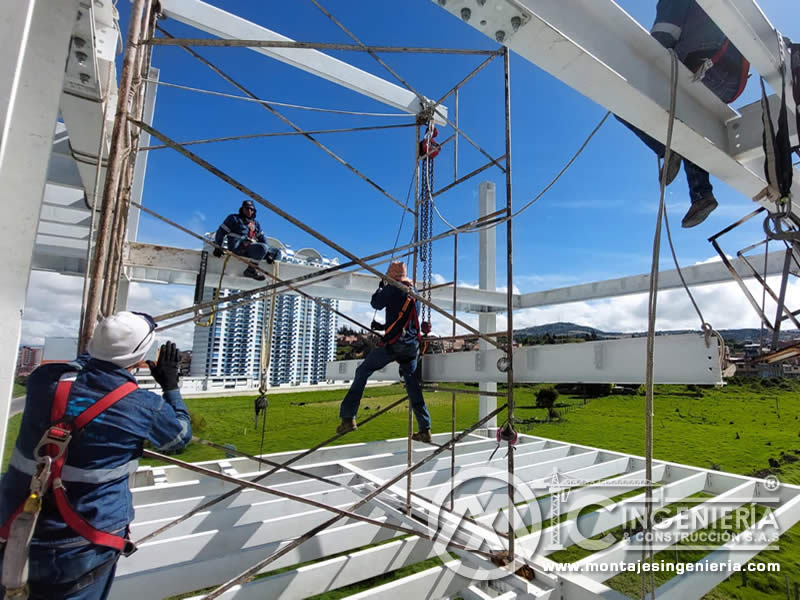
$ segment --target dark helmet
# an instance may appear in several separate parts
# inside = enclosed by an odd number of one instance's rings
[[[254,211],[253,212],[252,218],[255,218],[256,214],[256,208],[253,201],[251,200],[244,200],[239,210],[239,214],[242,216],[246,216],[243,213],[243,209],[246,208],[250,208]]]

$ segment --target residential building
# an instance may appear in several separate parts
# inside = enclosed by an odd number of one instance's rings
[[[338,310],[338,300],[322,299],[332,310],[323,307],[308,298],[291,294],[280,294],[276,296],[269,374],[269,385],[292,384],[314,384],[325,380],[325,362],[335,359],[337,343],[336,337],[337,319],[333,310]],[[195,326],[190,375],[195,376],[219,377],[223,376],[260,377],[262,337],[269,325],[271,299],[254,301],[237,308],[216,313],[213,323],[209,327]],[[281,247],[284,262],[296,262],[324,267],[339,262],[323,258],[316,250],[306,249],[294,252],[273,239],[268,239],[270,245]],[[239,293],[235,289],[221,289],[220,298]],[[204,294],[204,301],[212,298],[216,290],[207,287]]]
[[[41,347],[21,346],[18,351],[17,366],[17,375],[23,376],[27,376],[41,364],[43,355],[43,348]]]

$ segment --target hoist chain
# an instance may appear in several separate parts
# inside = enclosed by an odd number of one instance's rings
[[[426,156],[422,158],[420,201],[420,237],[422,241],[429,240],[433,237],[433,216],[432,201],[434,159]],[[432,266],[432,241],[426,241],[420,247],[420,259],[422,263],[423,271],[422,276],[423,296],[430,304],[431,298]],[[429,304],[424,304],[422,308],[421,320],[430,322],[431,312]]]

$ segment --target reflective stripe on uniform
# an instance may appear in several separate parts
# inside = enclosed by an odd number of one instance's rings
[[[99,484],[114,481],[134,473],[138,468],[138,458],[116,468],[104,469],[85,469],[64,465],[62,472],[61,479],[66,482],[93,484]],[[15,447],[8,465],[26,474],[33,476],[36,471],[36,462],[24,456],[19,450]]]
[[[679,39],[682,33],[682,28],[678,26],[671,23],[665,22],[658,22],[651,28],[651,33],[665,33],[677,40]]]

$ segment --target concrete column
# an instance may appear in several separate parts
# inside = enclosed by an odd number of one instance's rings
[[[4,263],[0,273],[0,321],[4,325],[0,329],[0,456],[4,443],[21,327],[21,323],[48,166],[57,116],[70,37],[78,12],[78,0],[15,0],[4,4],[0,17],[0,182],[3,211],[7,218],[0,220],[0,254]]]
[[[479,237],[479,288],[483,290],[496,291],[496,227],[480,230]],[[481,182],[479,186],[479,217],[495,212],[495,184],[491,182]],[[479,332],[488,333],[496,331],[496,315],[493,311],[479,314]],[[479,396],[479,420],[497,408],[497,398],[492,396]],[[479,384],[479,391],[496,392],[498,385],[494,382]],[[489,350],[489,344],[483,340],[479,340],[479,351]],[[486,428],[497,428],[496,417],[486,423]]]

